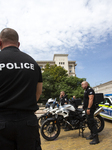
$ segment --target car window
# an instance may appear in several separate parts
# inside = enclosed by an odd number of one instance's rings
[[[109,103],[111,106],[112,104],[112,100],[111,102],[112,98],[108,99],[110,98],[104,98],[104,101],[103,101],[98,104],[102,104]],[[111,99],[111,100],[110,101],[110,99]]]
[[[98,104],[104,104],[104,101],[103,101]]]
[[[107,98],[103,98],[106,100],[103,102],[111,104],[110,100]]]
[[[99,103],[100,104],[104,104],[105,103],[105,99]]]

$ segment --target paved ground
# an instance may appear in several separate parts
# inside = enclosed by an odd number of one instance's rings
[[[40,133],[41,138],[42,150],[112,150],[112,121],[105,120],[105,126],[104,130],[100,133],[99,132],[99,137],[100,143],[96,145],[91,145],[89,144],[90,140],[87,140],[84,138],[81,137],[83,136],[79,136],[79,130],[66,131],[66,133],[62,128],[59,136],[56,140],[52,141],[46,141],[41,135]],[[89,131],[86,127],[86,130],[84,132],[85,137],[89,135]],[[41,115],[38,112],[37,116]]]

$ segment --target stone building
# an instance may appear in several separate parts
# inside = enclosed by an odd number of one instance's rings
[[[44,68],[47,63],[51,64],[49,65],[53,65],[57,64],[55,65],[60,66],[66,70],[67,70],[69,76],[76,76],[75,69],[76,64],[77,66],[76,61],[68,61],[68,54],[54,54],[53,61],[37,61],[38,65],[42,68]]]
[[[94,87],[93,88],[96,94],[97,93],[101,93],[108,94],[112,94],[112,79],[111,81],[98,85]]]

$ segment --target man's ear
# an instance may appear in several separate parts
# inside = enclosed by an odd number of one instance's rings
[[[0,39],[0,47],[2,45],[2,41]]]
[[[0,51],[2,48],[2,41],[0,39]]]
[[[18,42],[18,49],[20,45],[20,42]]]

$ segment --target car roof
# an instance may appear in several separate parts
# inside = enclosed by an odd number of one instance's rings
[[[105,94],[104,96],[110,97],[111,95],[112,97],[112,94]]]

